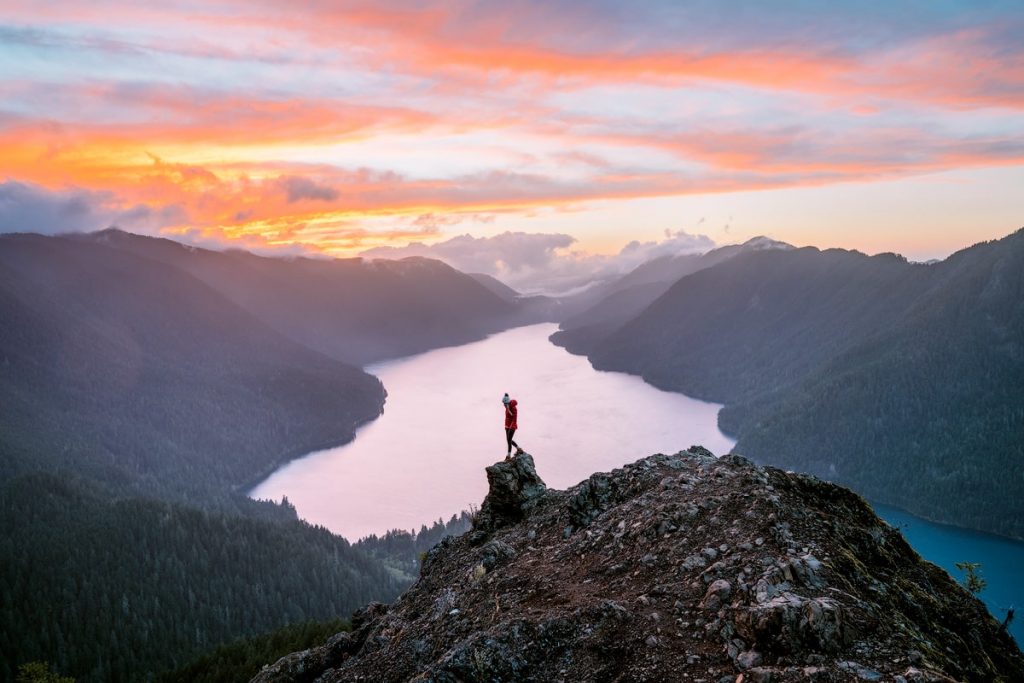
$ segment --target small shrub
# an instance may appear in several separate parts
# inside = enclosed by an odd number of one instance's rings
[[[977,594],[984,590],[987,586],[987,582],[980,574],[981,563],[963,562],[958,562],[955,566],[966,574],[962,582],[963,586],[972,593]]]

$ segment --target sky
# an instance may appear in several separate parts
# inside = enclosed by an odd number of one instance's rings
[[[0,4],[0,230],[52,233],[117,227],[209,246],[235,246],[274,253],[399,254],[408,243],[490,253],[491,272],[513,272],[532,259],[633,263],[639,255],[671,249],[692,250],[767,235],[793,244],[900,253],[921,261],[1008,234],[1024,224],[1024,2],[897,2],[522,2],[282,2],[275,0],[28,2],[4,0]]]

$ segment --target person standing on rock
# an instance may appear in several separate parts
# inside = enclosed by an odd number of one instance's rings
[[[502,400],[505,407],[505,430],[507,445],[506,461],[511,457],[513,445],[516,449],[516,455],[522,454],[525,451],[513,440],[513,436],[517,428],[517,420],[518,414],[517,401],[509,397],[508,393],[505,393]]]

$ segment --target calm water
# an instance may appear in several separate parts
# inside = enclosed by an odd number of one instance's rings
[[[979,595],[994,616],[1001,620],[1006,616],[1006,607],[1015,606],[1017,614],[1010,628],[1018,643],[1024,643],[1024,560],[1024,544],[999,537],[929,522],[897,509],[875,504],[875,512],[892,525],[900,528],[907,540],[922,557],[944,568],[959,581],[965,575],[955,567],[955,563],[965,561],[981,563],[980,573],[988,582],[988,586]]]
[[[585,358],[574,356],[546,341],[557,326],[545,324],[511,330],[472,344],[439,350],[366,368],[381,379],[389,393],[383,416],[360,430],[352,444],[311,454],[284,466],[250,493],[254,497],[278,500],[286,494],[302,517],[352,539],[394,528],[418,529],[420,525],[480,504],[487,490],[483,468],[505,455],[501,396],[506,390],[521,403],[517,441],[534,456],[539,473],[551,487],[566,488],[599,471],[605,471],[657,452],[673,453],[699,443],[718,454],[727,453],[735,443],[717,429],[718,406],[657,389],[630,375],[595,371]],[[1024,544],[932,523],[895,509],[878,506],[878,514],[901,529],[916,551],[960,579],[955,561],[980,562],[989,587],[980,595],[1000,620],[1008,606],[1024,607]],[[1024,641],[1024,616],[1022,612],[1013,629],[1018,642]]]
[[[549,486],[565,489],[594,473],[611,469],[657,452],[673,453],[699,443],[718,454],[727,453],[735,443],[716,428],[719,406],[655,389],[634,376],[594,371],[585,358],[574,356],[546,341],[557,326],[544,324],[511,330],[465,346],[442,349],[366,368],[381,379],[389,392],[383,416],[359,430],[354,441],[344,446],[314,453],[284,466],[251,492],[252,497],[279,500],[285,494],[304,518],[352,539],[394,528],[413,529],[481,503],[488,489],[483,468],[504,457],[506,451],[501,396],[506,391],[520,402],[516,442],[534,456],[538,472]]]

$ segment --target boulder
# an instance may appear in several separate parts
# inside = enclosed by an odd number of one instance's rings
[[[532,455],[526,453],[514,456],[508,460],[496,463],[486,468],[489,490],[473,523],[473,530],[487,532],[519,522],[544,494],[548,489],[537,473]]]

